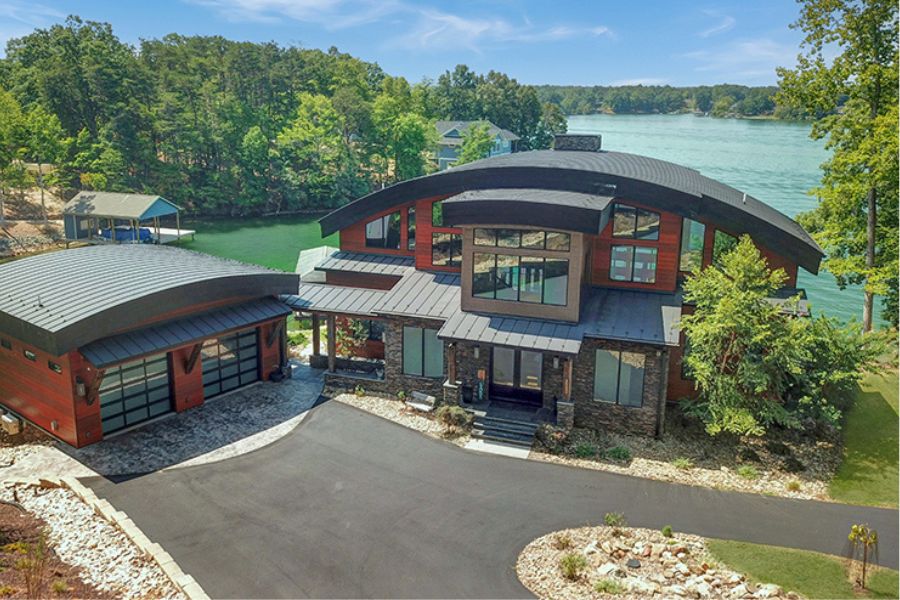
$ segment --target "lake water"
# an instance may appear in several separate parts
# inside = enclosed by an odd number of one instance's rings
[[[704,118],[691,115],[592,115],[569,117],[569,131],[573,133],[601,133],[605,149],[641,154],[686,165],[752,195],[791,216],[814,207],[817,200],[807,195],[807,191],[816,185],[820,176],[819,165],[828,157],[821,143],[808,139],[808,125],[773,121]],[[199,232],[194,242],[185,243],[186,247],[216,255],[259,264],[287,271],[294,270],[300,250],[326,244],[337,245],[336,235],[322,240],[316,216],[288,216],[263,218],[208,220],[186,220],[186,226]],[[812,275],[800,269],[799,286],[806,289],[813,309],[844,319],[861,318],[862,292],[858,288],[839,291],[831,274]]]

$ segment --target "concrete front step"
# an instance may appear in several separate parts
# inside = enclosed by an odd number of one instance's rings
[[[527,435],[503,431],[495,429],[482,430],[475,428],[472,433],[472,438],[501,442],[526,449],[530,449],[533,443],[534,435]]]
[[[474,420],[473,424],[476,428],[488,430],[489,429],[494,429],[533,436],[537,429],[537,424],[531,423],[486,417],[479,417]]]

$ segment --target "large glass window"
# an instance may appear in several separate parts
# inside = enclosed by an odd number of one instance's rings
[[[400,249],[401,231],[401,220],[400,211],[395,212],[378,218],[371,221],[366,224],[366,246],[370,247],[396,249]]]
[[[409,207],[407,210],[407,250],[414,250],[416,245],[416,220],[415,207]]]
[[[642,406],[642,400],[645,366],[645,355],[638,353],[597,349],[595,357],[594,390],[593,397],[596,401],[618,404],[623,406],[638,407]]]
[[[682,225],[681,244],[679,263],[679,270],[687,272],[698,270],[702,267],[705,233],[705,224],[684,217]]]
[[[613,223],[613,237],[620,238],[628,238],[646,240],[659,240],[660,213],[658,213],[622,204],[616,204],[614,208]]]
[[[442,202],[438,201],[432,204],[432,226],[437,227],[442,227],[444,223],[443,217]]]
[[[461,265],[462,239],[460,234],[436,232],[432,234],[432,264],[435,266],[442,266],[457,267]]]
[[[570,234],[562,232],[535,230],[499,229],[475,228],[474,233],[474,245],[479,246],[486,246],[506,248],[520,248],[540,250],[562,251],[566,252],[570,250],[571,241]]]
[[[203,342],[201,353],[202,377],[204,388],[204,398],[207,399],[259,380],[258,351],[258,338],[256,329],[249,329],[234,334],[223,336]]]
[[[472,296],[478,298],[558,305],[567,305],[568,272],[568,260],[551,258],[481,253],[474,253],[473,260]]]
[[[612,246],[611,251],[609,276],[611,280],[618,281],[644,283],[655,283],[656,277],[658,250],[653,247],[617,246]]]
[[[722,257],[731,251],[736,247],[738,242],[737,238],[720,230],[716,230],[714,234],[714,240],[712,252],[712,263],[720,266]]]
[[[437,330],[403,326],[403,372],[407,375],[439,378],[443,376],[443,342],[437,338]]]

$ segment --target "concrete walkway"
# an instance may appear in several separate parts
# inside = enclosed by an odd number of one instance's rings
[[[316,407],[293,432],[273,444],[230,460],[189,468],[163,471],[117,483],[97,477],[84,480],[117,508],[125,511],[152,539],[160,543],[214,597],[528,597],[513,571],[518,553],[532,539],[559,528],[600,523],[605,512],[623,512],[631,525],[658,528],[670,523],[674,529],[709,536],[796,547],[840,554],[846,550],[846,534],[852,522],[867,522],[879,530],[881,565],[898,568],[898,511],[723,492],[472,452],[429,438],[335,401]]]

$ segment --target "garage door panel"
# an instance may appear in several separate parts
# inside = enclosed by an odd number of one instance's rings
[[[255,328],[204,342],[201,356],[202,364],[202,378],[204,386],[204,398],[210,398],[259,380],[258,355],[258,336]]]
[[[144,359],[127,363],[108,369],[100,386],[100,413],[103,433],[108,434],[130,426],[136,425],[149,419],[172,411],[170,375],[167,354],[161,354]]]

